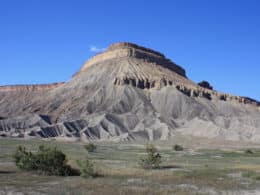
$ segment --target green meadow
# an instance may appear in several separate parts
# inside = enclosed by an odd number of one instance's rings
[[[255,194],[260,193],[260,153],[260,149],[256,148],[250,149],[253,153],[247,152],[246,148],[226,148],[222,149],[206,148],[197,148],[189,146],[184,146],[184,151],[174,151],[172,142],[156,142],[152,143],[158,150],[162,157],[162,163],[158,169],[149,170],[143,169],[138,165],[139,159],[145,155],[145,147],[146,143],[110,143],[98,142],[94,144],[98,147],[94,152],[87,152],[84,148],[84,143],[80,142],[65,142],[33,140],[0,139],[0,195],[9,193],[18,194],[51,194],[55,195],[64,194],[111,194],[115,195],[120,194],[208,194]],[[65,153],[69,164],[74,168],[78,168],[76,161],[79,160],[90,159],[99,175],[98,177],[85,179],[79,176],[62,177],[39,175],[34,172],[28,172],[20,170],[16,167],[13,161],[13,155],[18,145],[22,145],[34,152],[40,144],[56,147]]]

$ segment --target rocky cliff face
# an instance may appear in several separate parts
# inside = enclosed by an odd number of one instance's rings
[[[164,57],[164,55],[150,49],[145,48],[131,43],[127,43],[121,42],[123,43],[118,43],[110,45],[108,48],[105,52],[99,54],[93,57],[84,64],[80,70],[79,73],[84,72],[88,67],[97,63],[98,63],[110,60],[122,58],[130,58],[141,59],[147,62],[153,63],[159,66],[162,66],[171,70],[185,77],[186,77],[184,69]]]
[[[77,73],[68,82],[49,85],[17,86],[0,87],[0,136],[25,137],[59,138],[87,140],[91,139],[110,140],[148,140],[167,139],[178,133],[190,135],[233,140],[260,141],[260,103],[250,98],[235,96],[215,91],[208,87],[198,85],[187,78],[184,69],[166,58],[161,53],[130,43],[117,43],[108,47],[106,51],[96,55],[87,61]]]

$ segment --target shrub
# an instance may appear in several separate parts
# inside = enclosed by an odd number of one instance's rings
[[[92,143],[89,143],[85,145],[84,148],[89,152],[94,152],[96,150],[96,146]]]
[[[97,175],[94,170],[94,166],[92,162],[89,162],[91,161],[87,159],[84,161],[77,160],[77,163],[80,169],[80,175],[85,178],[94,177]]]
[[[147,153],[145,158],[141,158],[139,163],[142,168],[146,169],[150,169],[159,168],[159,166],[161,163],[161,155],[158,153],[156,148],[154,147],[156,146],[151,145],[147,145],[146,148],[146,153]]]
[[[244,153],[249,154],[253,154],[254,152],[250,149],[248,149],[244,151],[246,152]]]
[[[16,151],[14,155],[15,162],[17,167],[24,170],[32,171],[36,171],[41,174],[50,175],[56,175],[60,176],[71,175],[76,174],[74,170],[68,165],[65,163],[67,163],[66,156],[62,151],[57,150],[57,148],[48,148],[42,145],[40,145],[36,153],[33,153],[27,150],[25,147],[19,146]]]
[[[14,157],[15,162],[16,166],[20,168],[21,169],[27,170],[31,170],[35,168],[33,161],[34,161],[34,157],[32,153],[27,151],[25,147],[19,146],[17,147],[19,148],[17,148],[15,153],[13,157]]]
[[[173,149],[176,151],[183,151],[183,147],[180,145],[177,144],[173,146]]]

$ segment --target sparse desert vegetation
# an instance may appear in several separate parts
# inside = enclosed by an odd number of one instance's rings
[[[178,152],[172,149],[172,144],[160,143],[152,143],[154,147],[149,147],[145,144],[135,143],[94,143],[97,147],[96,151],[91,153],[87,153],[83,143],[46,141],[31,140],[27,141],[10,139],[0,139],[0,195],[5,194],[9,192],[25,194],[111,194],[197,194],[225,194],[226,192],[230,194],[256,194],[260,183],[259,179],[260,167],[260,150],[255,147],[253,155],[245,153],[246,148],[227,149],[223,150],[210,148],[203,148],[193,149],[185,146],[185,150]],[[37,174],[33,171],[25,171],[17,168],[13,159],[13,155],[19,145],[25,147],[27,152],[38,153],[40,144],[44,149],[51,148],[55,148],[66,155],[67,164],[73,168],[80,170],[83,177],[79,176],[49,176],[45,174]],[[161,157],[161,161],[159,169],[144,169],[138,165],[139,160],[148,156],[150,151],[155,157],[158,152]],[[101,177],[95,177],[97,173]]]
[[[162,161],[161,158],[162,158],[160,154],[157,150],[157,148],[153,145],[151,144],[146,146],[146,153],[145,157],[143,157],[141,158],[139,163],[142,168],[147,169],[152,169],[159,168],[160,165]]]
[[[176,151],[183,151],[184,150],[183,146],[176,144],[173,146],[173,149]]]
[[[76,161],[78,166],[80,170],[80,174],[83,178],[96,177],[98,175],[95,171],[94,168],[94,164],[88,159],[84,160],[85,161],[81,160],[78,160]]]

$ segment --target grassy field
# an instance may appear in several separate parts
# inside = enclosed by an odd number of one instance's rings
[[[121,143],[96,143],[97,147],[96,151],[92,153],[87,153],[82,144],[84,143],[31,140],[0,139],[0,195],[9,193],[18,194],[53,194],[57,195],[62,194],[111,194],[115,195],[120,194],[206,194],[260,194],[260,176],[260,149],[254,148],[252,155],[245,152],[246,148],[226,149],[214,149],[185,147],[184,151],[177,152],[172,149],[173,143],[153,143],[158,149],[162,157],[163,162],[160,169],[152,170],[143,170],[138,165],[138,161],[145,153],[145,144]],[[87,156],[94,162],[96,171],[102,176],[95,178],[84,179],[79,176],[64,177],[48,176],[38,175],[32,172],[25,172],[18,169],[14,166],[12,155],[18,145],[23,145],[35,151],[40,144],[51,146],[55,146],[62,150],[67,156],[70,165],[77,168],[76,160],[79,159],[85,160]]]

